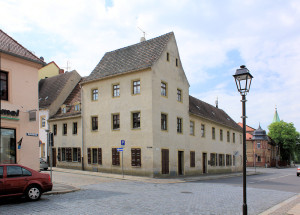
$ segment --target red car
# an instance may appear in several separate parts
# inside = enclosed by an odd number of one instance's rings
[[[24,166],[16,164],[0,164],[0,197],[17,196],[21,196],[25,195],[28,200],[33,201],[38,200],[41,196],[42,193],[52,190],[53,185],[50,178],[50,174],[41,173]]]

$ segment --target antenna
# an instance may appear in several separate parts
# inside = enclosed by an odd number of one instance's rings
[[[218,97],[217,97],[215,102],[216,106],[217,109],[218,107]]]
[[[142,30],[143,36],[145,39],[146,32],[139,27],[137,26],[138,27],[141,32]]]
[[[68,69],[71,69],[69,60],[67,60],[67,67],[62,67],[65,69],[67,70],[65,71],[71,71]]]

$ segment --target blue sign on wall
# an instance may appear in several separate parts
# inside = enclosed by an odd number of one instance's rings
[[[122,146],[125,145],[125,140],[121,140],[121,144]]]

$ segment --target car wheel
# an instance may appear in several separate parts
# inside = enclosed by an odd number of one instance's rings
[[[48,168],[44,168],[45,171],[49,169]]]
[[[35,201],[39,199],[40,199],[42,192],[41,194],[41,190],[39,186],[35,185],[33,185],[29,186],[26,190],[26,193],[25,194],[27,199],[31,201]]]
[[[297,173],[297,176],[299,176],[300,174]]]

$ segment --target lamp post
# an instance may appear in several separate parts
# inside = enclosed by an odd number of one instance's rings
[[[243,119],[243,215],[247,215],[247,211],[246,186],[246,100],[246,94],[249,92],[251,83],[253,76],[250,74],[248,69],[243,65],[238,69],[237,68],[235,75],[232,76],[235,78],[237,89],[240,93],[242,97],[242,112],[243,114],[241,118]]]

